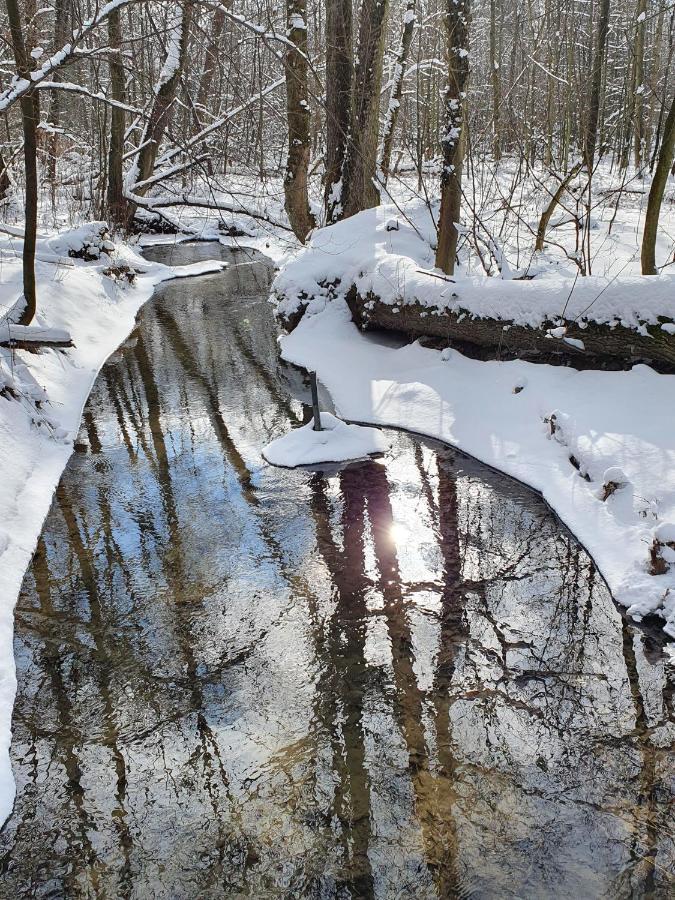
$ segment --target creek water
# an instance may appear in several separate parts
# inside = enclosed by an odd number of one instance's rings
[[[264,443],[306,418],[307,391],[301,375],[280,363],[267,295],[272,269],[256,254],[199,244],[152,251],[153,258],[179,263],[221,255],[231,264],[223,274],[165,283],[141,313],[136,330],[102,370],[85,410],[78,446],[60,482],[16,611],[17,700],[14,712],[12,757],[18,792],[14,811],[0,835],[0,892],[3,897],[265,898],[672,897],[675,892],[675,721],[672,680],[658,635],[623,618],[586,553],[533,493],[440,445],[399,434],[385,458],[317,471],[273,469],[259,455]]]

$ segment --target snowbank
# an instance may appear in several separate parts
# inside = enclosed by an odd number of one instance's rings
[[[675,418],[672,414],[675,376],[660,375],[642,364],[626,372],[584,371],[524,362],[483,362],[470,359],[453,350],[434,351],[413,343],[397,350],[374,342],[357,329],[344,302],[336,299],[316,315],[305,315],[294,332],[282,338],[282,356],[289,361],[315,371],[332,396],[338,415],[356,422],[400,427],[445,441],[540,491],[594,558],[615,597],[637,620],[653,612],[664,618],[666,633],[675,638],[675,545],[669,546],[675,535]]]
[[[9,755],[11,716],[16,684],[13,648],[13,609],[60,475],[71,453],[85,402],[101,365],[132,330],[137,311],[152,294],[155,284],[169,278],[220,271],[223,262],[205,262],[179,268],[148,263],[127,247],[101,246],[108,239],[97,226],[86,227],[38,241],[38,258],[56,257],[57,262],[37,262],[38,316],[29,330],[53,338],[70,336],[75,346],[65,351],[49,349],[34,355],[0,348],[0,524],[0,822],[10,813],[15,795]],[[0,337],[7,332],[7,315],[21,294],[21,239],[0,241],[0,251],[11,250],[11,256],[3,259],[0,274],[0,323]],[[131,266],[139,272],[132,287],[103,274],[106,266],[68,257],[69,251],[79,252],[84,240],[92,251],[86,255],[95,259],[105,252],[107,261]],[[17,337],[17,331],[12,326],[8,336]],[[66,254],[68,262],[59,261],[59,254]]]
[[[663,329],[669,334],[675,314],[675,272],[651,277],[638,276],[573,278],[567,265],[561,266],[558,260],[540,253],[523,272],[513,273],[504,265],[503,278],[457,275],[449,282],[434,266],[435,228],[427,205],[418,201],[405,205],[405,217],[394,204],[381,206],[314,233],[307,247],[280,271],[272,286],[280,316],[290,320],[306,307],[312,312],[322,309],[328,299],[343,296],[354,285],[362,298],[371,292],[392,307],[419,303],[433,315],[437,311],[451,311],[473,317],[503,319],[517,325],[537,328],[549,322],[592,322],[629,327],[645,334],[645,324],[658,325],[661,319],[667,319]],[[516,275],[527,275],[527,280],[513,280]]]
[[[273,465],[291,468],[296,466],[361,459],[372,454],[384,452],[390,444],[385,436],[377,429],[346,423],[324,411],[321,415],[322,431],[313,431],[313,422],[295,429],[276,439],[263,448],[262,453],[265,459]]]

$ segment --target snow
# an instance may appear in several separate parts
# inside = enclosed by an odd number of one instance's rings
[[[675,533],[675,417],[668,415],[675,392],[675,376],[658,374],[641,364],[626,372],[586,371],[519,361],[487,362],[468,359],[455,350],[435,351],[414,343],[397,349],[376,342],[355,328],[344,300],[336,299],[314,315],[305,315],[296,329],[280,341],[284,359],[315,371],[331,395],[338,415],[355,422],[399,427],[447,442],[539,491],[593,557],[614,596],[638,620],[653,612],[663,618],[665,631],[675,638],[675,567],[665,555],[666,572],[650,575],[650,551],[655,542]],[[619,467],[623,486],[603,501],[601,487]]]
[[[30,79],[13,78],[9,86],[0,93],[0,111],[5,111],[33,87],[40,84],[47,76],[66,63],[75,52],[77,43],[82,41],[107,18],[114,11],[130,4],[134,0],[110,0],[110,2],[99,8],[95,16],[84,21],[82,25],[73,32],[72,39],[57,51],[38,68],[30,72]]]
[[[513,324],[536,327],[558,320],[622,325],[637,329],[646,324],[658,324],[661,318],[674,318],[675,272],[669,271],[657,276],[604,274],[578,278],[570,277],[569,269],[555,264],[545,255],[533,256],[524,269],[505,278],[466,273],[460,268],[450,282],[434,269],[435,226],[427,204],[417,201],[404,205],[405,217],[400,216],[400,205],[386,204],[326,228],[315,230],[306,248],[279,274],[272,286],[282,314],[287,316],[309,305],[312,312],[333,296],[344,296],[353,285],[362,297],[371,292],[389,305],[420,304],[432,314],[438,311],[464,312],[471,317],[502,318]],[[391,232],[386,225],[393,218],[400,218],[400,229]],[[513,275],[527,275],[530,280],[521,280]]]
[[[180,64],[180,51],[182,36],[182,13],[177,10],[167,28],[169,36],[165,60],[157,82],[154,88],[156,95],[162,87],[173,78]]]
[[[0,323],[0,344],[10,341],[22,341],[63,343],[71,340],[70,333],[64,329],[34,326],[21,326],[4,321]]]
[[[345,423],[328,412],[321,412],[322,431],[315,431],[312,422],[295,429],[276,439],[263,448],[262,453],[265,459],[273,465],[291,468],[295,466],[355,460],[386,451],[390,443],[378,429]]]
[[[102,364],[133,329],[136,314],[161,280],[220,271],[224,264],[218,260],[182,267],[169,267],[146,261],[128,247],[116,247],[106,257],[109,263],[130,265],[138,272],[134,285],[123,285],[103,274],[106,265],[69,258],[65,266],[55,254],[82,247],[82,241],[101,237],[100,222],[38,240],[38,258],[54,256],[55,262],[38,261],[36,268],[38,284],[38,316],[27,331],[49,337],[71,336],[75,346],[66,350],[44,350],[38,354],[0,349],[0,458],[3,462],[0,483],[0,822],[8,816],[13,805],[14,785],[10,763],[11,715],[16,686],[13,646],[13,609],[55,488],[72,451],[84,404]],[[11,249],[16,255],[3,259],[0,271],[0,339],[7,330],[7,315],[21,295],[21,240],[12,235],[0,241],[0,253]],[[21,329],[10,325],[10,337],[21,333]]]

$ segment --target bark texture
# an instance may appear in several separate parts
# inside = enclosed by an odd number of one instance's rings
[[[658,159],[651,186],[648,199],[641,252],[642,275],[657,275],[655,249],[661,205],[671,166],[675,157],[675,94],[674,94],[664,128]]]
[[[123,188],[123,164],[125,117],[124,109],[113,107],[111,113],[111,119],[108,155],[107,190],[106,197],[107,215],[112,227],[118,229],[124,226],[126,219],[126,204]],[[123,63],[119,53],[111,53],[109,62],[112,100],[125,103],[125,76]],[[108,38],[111,49],[118,50],[121,46],[121,26],[119,9],[110,14],[108,21]]]
[[[1,153],[0,154],[0,203],[7,198],[11,184],[8,168]]]
[[[400,47],[394,65],[393,82],[390,95],[389,106],[385,120],[383,134],[380,173],[382,180],[385,186],[389,175],[394,136],[400,110],[405,70],[409,56],[415,25],[415,10],[416,0],[407,0],[403,24]]]
[[[152,175],[160,145],[173,114],[173,107],[185,62],[192,8],[192,3],[188,1],[182,4],[181,21],[175,25],[170,36],[165,67],[155,90],[155,97],[144,129],[136,162],[134,184],[129,185],[132,191],[139,196],[144,196],[147,188],[140,184]],[[127,216],[127,226],[130,231],[137,204],[128,201]],[[173,53],[177,53],[177,57],[173,58]]]
[[[22,256],[23,270],[23,291],[25,304],[18,323],[27,326],[34,318],[37,308],[35,269],[35,258],[37,231],[38,193],[37,152],[37,126],[39,119],[39,105],[36,91],[32,90],[22,95],[20,102],[24,145],[25,199],[25,230]],[[30,81],[30,66],[25,44],[19,6],[17,0],[5,0],[10,28],[12,46],[19,77]]]
[[[342,212],[342,173],[351,122],[351,97],[353,74],[352,49],[353,41],[352,0],[326,0],[326,128],[325,193],[324,199],[327,225],[337,220]]]
[[[59,152],[59,135],[57,130],[61,123],[61,91],[53,90],[50,95],[50,104],[48,116],[48,121],[54,130],[50,134],[47,144],[48,150],[47,176],[52,186],[52,199],[55,204],[55,187],[57,168],[57,159]],[[61,47],[66,43],[68,36],[68,17],[69,5],[66,0],[55,0],[54,7],[54,47]],[[61,73],[58,68],[53,74],[53,82],[61,82]]]
[[[287,20],[287,34],[294,46],[286,50],[285,59],[288,134],[288,152],[284,180],[285,207],[293,232],[303,244],[315,225],[308,199],[308,175],[311,147],[310,125],[311,119],[308,98],[307,73],[308,69],[307,48],[306,0],[286,0]]]
[[[377,206],[381,200],[376,176],[379,130],[379,109],[387,7],[387,0],[362,0],[359,19],[359,33],[353,95],[353,114],[343,173],[343,208],[341,218],[347,218],[363,210]]]
[[[454,270],[458,239],[457,225],[459,221],[461,205],[461,186],[464,140],[464,129],[466,90],[469,72],[469,57],[468,52],[470,0],[447,0],[445,22],[447,31],[448,83],[445,99],[444,130],[442,139],[443,165],[441,175],[441,205],[439,217],[436,265],[447,274],[453,274]]]
[[[591,89],[589,101],[589,109],[585,136],[584,155],[589,174],[592,172],[596,151],[603,71],[609,26],[610,0],[601,0],[599,9],[598,26],[591,76]]]
[[[501,133],[500,129],[501,85],[500,60],[497,15],[497,0],[490,0],[490,20],[489,43],[493,116],[492,120],[493,132],[493,154],[495,161],[499,161],[501,157]]]

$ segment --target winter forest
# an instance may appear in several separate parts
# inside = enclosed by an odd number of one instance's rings
[[[665,0],[0,0],[0,897],[127,898],[669,898],[675,891],[675,2]]]

